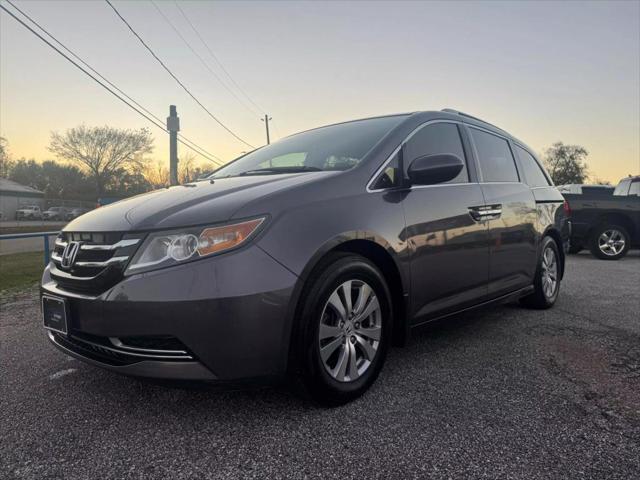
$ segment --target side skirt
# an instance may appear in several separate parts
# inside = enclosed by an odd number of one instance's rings
[[[412,330],[427,324],[433,322],[469,311],[500,303],[518,299],[533,292],[535,288],[532,284],[528,286],[507,294],[472,306],[442,315],[430,318],[413,325],[409,328]]]

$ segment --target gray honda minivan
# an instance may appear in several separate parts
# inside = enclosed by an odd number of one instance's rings
[[[413,327],[491,302],[519,299],[525,307],[548,308],[556,301],[564,269],[564,253],[569,231],[562,197],[529,147],[497,127],[452,109],[384,116],[336,124],[298,133],[244,155],[200,181],[147,193],[90,212],[70,222],[59,235],[41,284],[43,320],[50,341],[63,352],[87,362],[120,373],[148,377],[226,382],[292,379],[319,402],[334,406],[361,395],[379,376],[389,346],[405,344]]]

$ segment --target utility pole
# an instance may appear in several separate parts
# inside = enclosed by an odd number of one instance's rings
[[[170,105],[170,113],[168,118],[167,116],[167,129],[170,134],[170,185],[178,185],[178,166],[177,143],[177,133],[179,130],[179,119],[175,105]]]
[[[270,144],[269,122],[272,118],[265,114],[264,118],[260,120],[265,121],[266,131],[267,144]]]

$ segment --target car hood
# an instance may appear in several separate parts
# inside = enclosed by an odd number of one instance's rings
[[[228,221],[234,213],[248,202],[269,194],[323,178],[337,172],[311,172],[305,173],[235,177],[201,181],[154,191],[117,202],[88,212],[66,225],[64,231],[102,232],[107,231],[134,231],[158,229],[165,229]]]

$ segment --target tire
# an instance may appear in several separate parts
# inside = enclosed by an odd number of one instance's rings
[[[631,239],[629,234],[625,228],[619,225],[605,223],[597,227],[592,233],[590,240],[590,252],[597,258],[605,260],[618,260],[624,257],[629,251]]]
[[[559,294],[560,284],[560,257],[558,246],[553,238],[547,236],[543,239],[534,281],[534,293],[522,298],[519,302],[525,307],[537,309],[547,309],[552,307],[555,303]]]
[[[569,254],[576,254],[583,250],[584,248],[585,247],[581,244],[574,244],[572,243],[569,248],[568,251]]]
[[[364,257],[348,253],[336,253],[329,256],[316,268],[310,277],[301,296],[302,303],[294,334],[290,367],[297,384],[308,397],[325,406],[336,406],[344,404],[362,395],[375,381],[382,368],[391,339],[392,319],[391,297],[383,275],[374,264]],[[350,298],[352,308],[350,316],[347,294]]]

